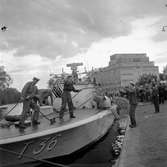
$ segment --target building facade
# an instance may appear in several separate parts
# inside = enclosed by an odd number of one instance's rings
[[[144,53],[140,53],[142,54],[115,54],[110,56],[110,59],[109,64],[107,67],[103,68],[101,68],[92,72],[92,77],[95,78],[96,82],[101,84],[105,89],[112,88],[123,87],[129,85],[130,80],[131,81],[136,82],[142,74],[153,74],[159,76],[159,71],[158,66],[155,66],[154,63],[155,62],[149,61],[149,57]]]

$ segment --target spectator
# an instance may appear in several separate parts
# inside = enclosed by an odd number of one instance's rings
[[[128,89],[127,88],[129,102],[130,106],[130,110],[129,113],[131,124],[129,126],[132,128],[136,127],[136,123],[135,112],[137,105],[137,97],[135,85],[133,82],[130,82],[130,85]]]
[[[159,95],[158,86],[154,83],[153,82],[152,89],[152,101],[154,105],[155,111],[155,113],[159,113],[160,112],[159,109]]]

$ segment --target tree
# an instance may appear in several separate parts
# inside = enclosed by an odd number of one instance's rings
[[[167,74],[167,64],[164,68],[163,66],[163,74]]]
[[[10,84],[11,86],[12,80],[12,79],[9,74],[5,71],[4,66],[0,66],[0,90],[7,88],[9,88]]]
[[[11,86],[12,80],[12,79],[9,74],[5,71],[4,66],[0,66],[0,105],[9,104],[18,102],[21,96],[21,94],[17,89],[13,88],[9,88],[10,84]]]
[[[17,89],[13,88],[7,88],[5,89],[0,91],[0,105],[10,104],[18,102],[21,96],[21,94]]]
[[[163,79],[161,80],[167,80],[167,64],[163,69],[163,74],[162,72],[163,76]]]
[[[159,74],[159,79],[162,80],[166,79],[164,78],[164,74],[162,73]]]
[[[144,74],[140,76],[136,84],[139,85],[143,85],[143,86],[147,84],[149,84],[153,82],[157,82],[157,78],[158,80],[157,75],[151,74]]]

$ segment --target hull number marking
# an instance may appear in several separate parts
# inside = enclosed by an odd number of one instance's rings
[[[24,158],[24,154],[31,144],[33,144],[33,152],[32,150],[33,155],[35,155],[39,154],[44,151],[44,150],[49,151],[53,150],[56,146],[58,141],[58,137],[62,135],[56,135],[58,136],[46,138],[42,139],[39,143],[35,144],[34,143],[36,142],[31,142],[25,143],[25,145],[21,151],[18,157],[20,160],[23,156]]]

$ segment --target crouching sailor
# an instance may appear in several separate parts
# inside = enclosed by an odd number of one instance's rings
[[[30,109],[33,109],[34,113],[33,111],[32,120],[32,124],[35,125],[39,124],[38,120],[39,116],[39,113],[40,109],[37,103],[38,99],[38,89],[36,85],[39,80],[38,78],[34,77],[32,81],[27,82],[24,86],[22,90],[22,96],[23,106],[23,110],[21,115],[19,127],[22,128],[26,128],[25,123],[25,121],[29,112],[30,112]]]
[[[80,90],[76,90],[73,85],[73,80],[71,75],[69,76],[68,76],[64,83],[64,87],[62,97],[62,103],[59,117],[61,121],[62,119],[63,121],[64,112],[66,109],[66,104],[68,104],[69,111],[70,117],[71,118],[75,118],[74,114],[73,113],[73,109],[74,109],[72,100],[71,95],[70,91],[71,93],[71,91],[76,92],[80,92]]]
[[[94,95],[94,96],[93,100],[95,101],[97,105],[97,109],[103,110],[107,110],[107,109],[111,110],[111,111],[113,114],[115,118],[115,120],[119,120],[120,118],[119,114],[118,113],[118,107],[115,103],[114,105],[112,98],[110,98],[106,96],[103,95],[103,96]]]

